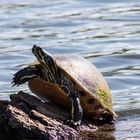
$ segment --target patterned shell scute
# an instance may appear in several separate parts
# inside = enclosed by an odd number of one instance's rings
[[[62,55],[60,56],[56,56],[55,58],[58,65],[60,67],[66,71],[77,83],[81,85],[84,90],[89,93],[92,98],[93,96],[95,100],[96,98],[102,105],[104,107],[110,110],[111,112],[112,108],[112,103],[110,91],[108,86],[102,75],[93,64],[90,63],[85,59],[79,56],[75,55],[70,55],[64,56],[66,55]]]

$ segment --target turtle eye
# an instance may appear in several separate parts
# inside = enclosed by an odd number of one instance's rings
[[[41,49],[43,48],[38,47],[38,51],[40,59],[45,56],[46,56],[46,53]]]
[[[43,57],[46,55],[45,52],[42,50],[43,49],[38,46],[34,45],[32,49],[33,54],[35,55],[38,60],[43,60]]]

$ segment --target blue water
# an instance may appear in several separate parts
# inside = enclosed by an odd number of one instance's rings
[[[31,51],[33,44],[38,44],[53,54],[72,53],[80,54],[98,67],[105,77],[110,87],[112,93],[114,109],[119,115],[116,125],[116,130],[113,134],[116,140],[122,140],[126,139],[132,140],[136,140],[140,139],[140,97],[139,93],[140,89],[140,0],[124,0],[120,1],[110,0],[71,0],[67,1],[63,0],[55,0],[51,1],[47,0],[26,0],[22,1],[18,0],[1,0],[0,3],[0,99],[9,99],[9,94],[22,90],[30,92],[26,84],[19,87],[11,87],[12,75],[18,70],[33,62],[34,61],[34,57]]]

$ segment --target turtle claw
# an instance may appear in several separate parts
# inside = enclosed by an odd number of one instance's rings
[[[76,121],[75,123],[75,121],[71,119],[72,120],[67,120],[66,123],[68,125],[71,127],[76,128],[78,128],[79,125],[80,127],[81,121]]]

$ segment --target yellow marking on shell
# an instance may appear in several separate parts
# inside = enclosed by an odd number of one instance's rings
[[[107,109],[111,111],[111,104],[110,97],[107,92],[100,88],[98,88],[97,91],[97,96],[96,96],[99,102]]]
[[[28,79],[38,76],[34,74],[33,75],[27,76],[22,77],[20,80],[26,79],[27,78]]]
[[[99,93],[103,98],[108,99],[109,97],[107,93],[103,90],[99,89],[100,92]]]

